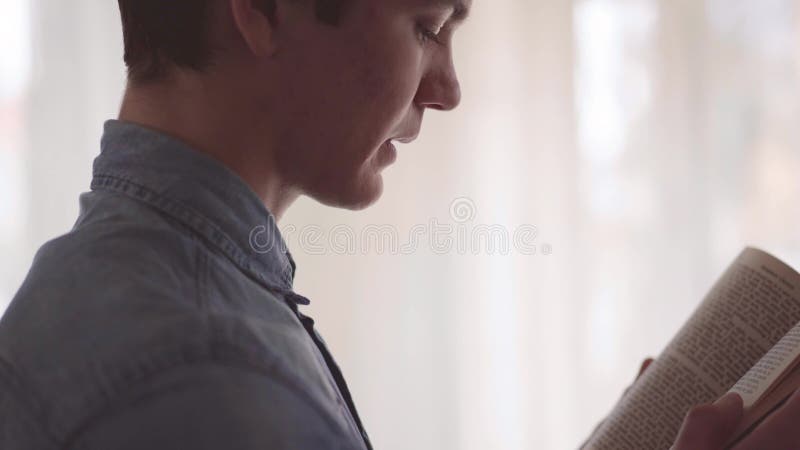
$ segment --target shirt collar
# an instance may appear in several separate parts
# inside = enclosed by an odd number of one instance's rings
[[[105,123],[100,155],[94,160],[92,189],[113,190],[146,202],[187,226],[216,246],[243,271],[271,289],[291,291],[296,265],[287,248],[274,217],[251,188],[237,174],[215,159],[166,134],[128,122],[110,120]],[[303,297],[297,303],[307,303]]]

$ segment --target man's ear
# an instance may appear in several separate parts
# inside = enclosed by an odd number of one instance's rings
[[[271,56],[276,51],[275,30],[275,0],[228,0],[230,5],[235,27],[253,54],[257,56]]]

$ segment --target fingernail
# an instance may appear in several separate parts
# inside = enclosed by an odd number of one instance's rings
[[[713,405],[725,408],[729,408],[737,406],[742,402],[741,398],[738,394],[733,392],[729,392],[715,401]]]

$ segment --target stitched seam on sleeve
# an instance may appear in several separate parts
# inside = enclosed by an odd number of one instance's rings
[[[36,393],[28,387],[17,373],[12,364],[0,356],[0,386],[2,386],[13,396],[15,403],[25,411],[20,414],[25,415],[28,422],[40,429],[46,440],[50,442],[54,447],[58,445],[58,441],[56,437],[46,425],[43,403]]]
[[[209,365],[239,370],[263,376],[268,380],[279,384],[297,395],[298,400],[304,402],[313,410],[317,409],[316,403],[309,397],[305,391],[298,390],[296,386],[281,377],[276,377],[274,372],[267,372],[262,369],[233,358],[226,359],[222,358],[209,358],[193,362],[189,362],[171,367],[160,371],[142,379],[135,383],[131,383],[127,388],[131,389],[155,381],[158,377],[165,376],[172,371],[194,366]],[[123,411],[132,404],[117,405],[125,391],[116,396],[94,411],[63,440],[62,447],[66,449],[73,449],[74,445],[80,442],[81,437],[87,433],[107,416]],[[342,431],[336,422],[321,414],[320,417],[324,419],[331,430]],[[349,436],[342,434],[343,438]]]

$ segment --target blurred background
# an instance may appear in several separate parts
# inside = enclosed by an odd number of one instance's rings
[[[302,199],[281,223],[298,264],[296,290],[313,300],[308,308],[343,368],[376,449],[564,449],[578,446],[633,379],[643,358],[657,355],[717,277],[745,245],[758,245],[800,268],[800,0],[475,0],[472,18],[457,35],[455,52],[465,98],[456,112],[428,114],[420,140],[400,149],[399,162],[385,173],[386,193],[378,205],[358,213],[333,210]],[[109,0],[0,0],[0,312],[4,309],[22,281],[40,244],[71,229],[78,211],[78,194],[87,190],[104,119],[115,117],[125,82],[117,2]],[[418,226],[433,223],[452,226],[454,236],[491,230],[484,244],[441,250],[421,241],[401,252],[361,244],[353,251],[304,244],[302,229],[362,231],[387,226],[406,244]],[[491,238],[525,228],[534,245],[490,246]]]

